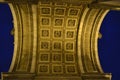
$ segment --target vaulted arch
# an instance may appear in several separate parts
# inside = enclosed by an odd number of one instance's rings
[[[14,53],[12,63],[10,69],[8,73],[3,73],[2,75],[2,79],[4,80],[8,80],[12,79],[13,80],[17,79],[38,80],[40,79],[45,80],[57,80],[55,79],[64,80],[72,80],[70,79],[77,80],[110,80],[111,78],[111,74],[109,73],[104,73],[99,62],[97,42],[99,37],[99,32],[100,26],[105,16],[109,11],[109,7],[96,7],[97,3],[88,0],[84,1],[81,1],[75,0],[75,4],[73,0],[69,1],[59,1],[59,3],[56,1],[48,1],[40,0],[42,1],[36,1],[35,3],[31,3],[35,1],[21,1],[23,2],[16,1],[12,1],[8,3],[11,9],[13,15],[14,29],[15,30],[14,35],[15,40],[14,45]]]

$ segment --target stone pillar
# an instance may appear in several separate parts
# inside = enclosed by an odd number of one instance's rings
[[[41,80],[94,80],[111,80],[111,74],[109,73],[105,73],[102,69],[99,61],[97,41],[99,36],[99,30],[102,22],[105,16],[108,12],[110,10],[96,8],[89,8],[88,5],[93,1],[91,0],[83,0],[85,1],[79,0],[74,0],[77,2],[73,3],[74,2],[73,0],[69,0],[65,1],[61,0],[58,3],[57,0],[51,1],[53,0],[36,0],[36,2],[32,1],[27,1],[27,0],[22,2],[18,1],[12,1],[8,3],[12,12],[13,16],[15,33],[14,36],[15,41],[14,44],[14,53],[13,58],[9,72],[5,73],[2,73],[2,80]]]

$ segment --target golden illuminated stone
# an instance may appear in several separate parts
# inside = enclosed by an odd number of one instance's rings
[[[2,80],[111,80],[111,74],[109,73],[104,73],[104,72],[101,67],[99,60],[98,52],[98,48],[97,44],[98,38],[101,38],[102,36],[99,32],[100,27],[103,20],[105,16],[111,9],[118,10],[119,10],[120,7],[117,3],[116,6],[110,3],[108,7],[109,0],[107,3],[105,0],[92,0],[2,0],[1,2],[7,2],[9,5],[12,12],[14,25],[14,53],[11,65],[9,71],[10,72],[2,73]]]

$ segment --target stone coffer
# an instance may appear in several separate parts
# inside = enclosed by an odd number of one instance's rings
[[[11,65],[8,73],[3,72],[2,75],[2,80],[111,80],[111,74],[109,73],[104,73],[104,72],[101,67],[99,60],[97,43],[99,36],[99,30],[102,22],[105,16],[109,11],[109,9],[119,9],[115,7],[117,6],[109,6],[101,4],[100,1],[90,0],[8,0],[4,0],[0,2],[7,2],[9,5],[13,15],[14,31],[14,53]]]

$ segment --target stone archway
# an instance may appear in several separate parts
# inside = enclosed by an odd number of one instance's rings
[[[104,73],[100,65],[99,59],[98,57],[97,42],[99,33],[99,29],[103,19],[108,12],[110,7],[104,8],[95,7],[95,5],[98,5],[98,4],[88,0],[84,1],[77,1],[79,0],[71,1],[45,1],[43,0],[39,1],[20,1],[22,2],[16,1],[8,1],[10,7],[13,15],[14,21],[14,26],[15,30],[14,34],[15,39],[14,54],[12,62],[10,69],[8,73],[3,73],[2,76],[2,80],[16,80],[14,79],[23,80],[25,79],[30,80],[40,80],[38,79],[47,80],[57,80],[55,79],[64,80],[102,80],[110,80],[112,75],[108,73]],[[99,4],[100,7],[102,5],[100,4]]]

